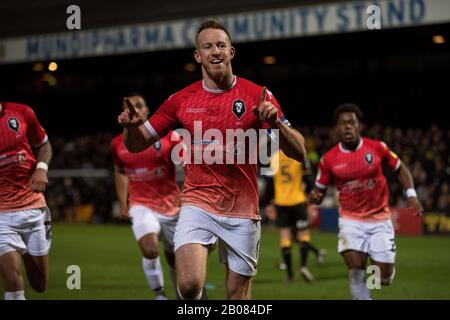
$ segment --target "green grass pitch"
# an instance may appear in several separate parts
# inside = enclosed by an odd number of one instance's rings
[[[153,299],[154,295],[148,288],[141,266],[141,256],[130,227],[126,225],[72,225],[54,224],[53,229],[53,240],[50,258],[50,278],[48,291],[41,294],[34,292],[27,284],[25,296],[29,299]],[[319,299],[349,299],[347,275],[342,259],[336,251],[337,234],[313,232],[312,242],[328,251],[326,262],[323,266],[316,265],[314,257],[310,255],[310,268],[317,280],[310,285],[297,277],[293,283],[285,282],[285,273],[277,268],[280,257],[277,230],[263,227],[258,272],[253,283],[253,299],[287,299],[292,300]],[[450,237],[422,237],[397,237],[397,271],[396,278],[392,286],[378,290],[372,290],[373,299],[450,299]],[[225,299],[224,268],[218,261],[217,249],[209,256],[207,282],[209,299]],[[66,271],[69,265],[78,265],[81,269],[81,290],[68,290],[66,283],[69,276]],[[162,259],[165,272],[166,291],[170,298],[174,298],[174,291],[167,272],[166,261]],[[295,268],[298,268],[298,247],[294,244],[293,259]],[[0,289],[3,298],[3,284]]]

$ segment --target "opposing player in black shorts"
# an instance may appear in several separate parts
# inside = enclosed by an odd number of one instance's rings
[[[289,283],[293,280],[294,274],[292,270],[291,254],[292,240],[293,238],[297,240],[300,246],[300,267],[299,272],[306,282],[312,282],[314,278],[307,266],[307,260],[309,251],[313,251],[316,255],[318,263],[323,263],[326,252],[322,249],[318,249],[311,244],[311,239],[309,231],[310,221],[307,211],[307,199],[304,192],[302,183],[305,172],[301,163],[287,157],[283,152],[279,152],[272,159],[271,165],[275,173],[273,178],[274,188],[274,199],[270,205],[266,206],[266,212],[270,210],[276,210],[276,225],[280,230],[280,244],[283,260],[283,265],[286,269]]]

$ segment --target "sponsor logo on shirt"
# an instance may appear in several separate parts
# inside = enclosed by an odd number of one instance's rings
[[[0,158],[0,167],[1,167],[15,163],[20,163],[26,160],[26,155],[24,152],[20,151],[16,154],[11,156],[1,155]]]
[[[187,108],[186,112],[191,113],[204,113],[206,112],[206,108]]]
[[[147,181],[161,178],[164,176],[165,172],[164,168],[165,167],[161,166],[150,170],[148,168],[126,169],[126,172],[130,179],[130,180],[135,181]]]
[[[347,167],[347,163],[341,163],[343,164],[339,164],[335,166],[333,166],[334,171],[335,170],[342,170]]]

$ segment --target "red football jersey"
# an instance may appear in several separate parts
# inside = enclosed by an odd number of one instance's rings
[[[198,81],[169,97],[145,125],[152,135],[164,136],[172,129],[182,127],[190,133],[191,144],[188,148],[187,157],[192,159],[193,151],[199,148],[206,148],[213,145],[218,151],[221,146],[225,154],[231,144],[231,153],[244,150],[246,155],[252,154],[256,155],[257,145],[250,146],[247,139],[244,146],[234,145],[234,141],[226,141],[226,129],[256,130],[269,127],[259,120],[252,111],[253,107],[258,105],[261,93],[263,88],[243,78],[236,77],[229,90],[212,90],[206,87],[202,81]],[[200,162],[187,163],[185,169],[185,181],[182,196],[182,204],[190,204],[198,206],[212,213],[229,217],[260,219],[258,204],[257,164],[253,164],[248,161],[240,165],[236,160],[233,164],[205,162],[202,158]],[[217,134],[207,135],[199,137],[194,134],[194,122],[201,123],[202,132],[214,130]],[[279,118],[284,119],[278,103],[271,93],[267,91],[266,100],[271,101],[278,109]],[[220,142],[219,135],[224,139]]]
[[[136,205],[143,205],[157,212],[167,216],[172,216],[178,214],[180,198],[180,192],[176,180],[175,167],[171,159],[171,151],[176,144],[180,143],[180,139],[172,142],[170,138],[171,133],[147,149],[139,153],[130,153],[124,144],[122,134],[120,134],[112,140],[111,146],[114,164],[119,170],[123,170],[129,179],[128,196],[128,202],[129,206]]]
[[[48,139],[45,132],[31,108],[22,104],[7,102],[0,102],[0,213],[14,211],[45,207],[46,203],[43,193],[36,193],[32,192],[29,185],[30,179],[35,169],[36,163],[36,159],[32,151],[31,147],[38,147],[45,143]]]
[[[333,183],[335,184],[339,192],[340,214],[343,217],[358,220],[381,220],[390,218],[389,199],[389,192],[387,182],[382,170],[382,164],[384,164],[393,171],[399,168],[401,162],[397,155],[390,150],[383,142],[362,137],[356,150],[352,151],[344,149],[340,143],[335,146],[323,156],[319,164],[319,168],[316,180],[316,185],[322,189]]]

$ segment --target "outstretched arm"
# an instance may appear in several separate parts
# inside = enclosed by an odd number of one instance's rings
[[[30,187],[32,191],[37,193],[45,191],[48,183],[47,170],[52,158],[52,149],[51,145],[49,141],[36,148],[35,153],[37,161],[37,165],[35,170],[30,179]]]
[[[280,118],[278,116],[278,110],[271,102],[266,100],[266,87],[263,87],[259,103],[259,105],[253,109],[255,114],[259,119],[260,121],[268,123],[271,129],[279,129],[279,141],[281,150],[289,157],[301,162],[306,157],[305,140],[303,136],[297,131],[282,123]]]
[[[130,152],[135,153],[140,152],[152,145],[159,140],[159,137],[153,135],[145,128],[144,124],[144,120],[138,115],[130,101],[126,97],[123,102],[126,103],[127,107],[118,117],[118,121],[124,128],[123,137],[125,145]]]

